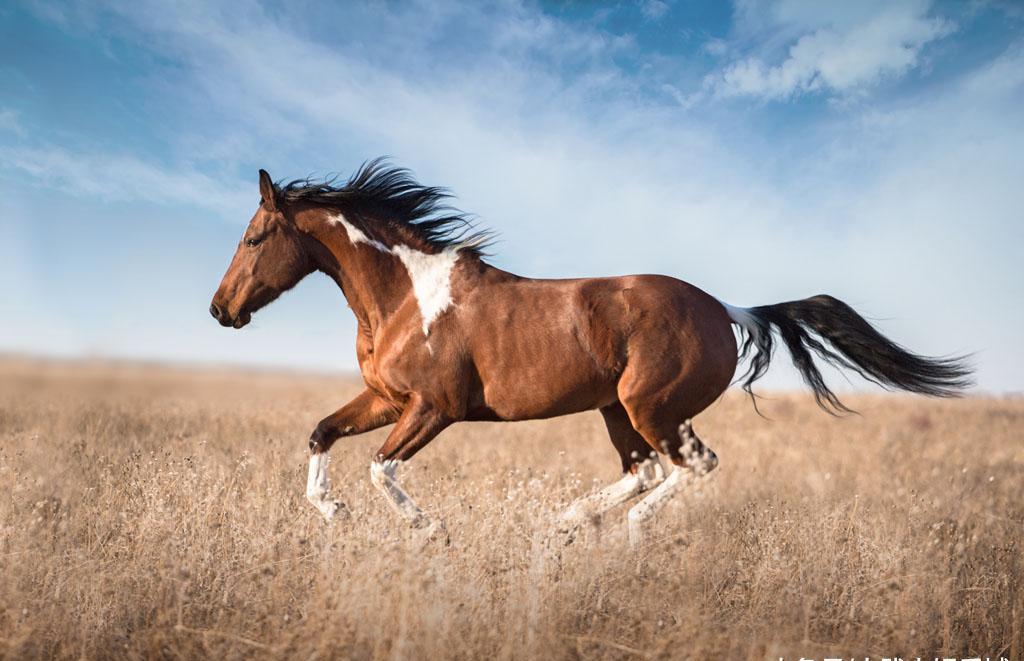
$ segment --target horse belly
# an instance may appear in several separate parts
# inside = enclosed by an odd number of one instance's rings
[[[470,410],[485,419],[516,420],[552,417],[592,409],[612,403],[616,399],[615,384],[618,376],[602,365],[590,343],[587,330],[581,323],[572,299],[554,298],[543,304],[525,305],[521,302],[509,318],[493,317],[475,328],[474,360],[480,379],[480,398]]]
[[[616,400],[615,383],[592,371],[580,370],[577,364],[554,365],[551,371],[540,371],[526,367],[510,369],[498,378],[488,379],[483,388],[482,405],[473,411],[482,419],[495,419],[508,421],[547,418],[593,409],[612,403]]]

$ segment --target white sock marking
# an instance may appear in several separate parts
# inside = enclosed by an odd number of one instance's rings
[[[693,477],[692,471],[687,468],[677,468],[652,492],[629,510],[628,519],[632,523],[645,521],[654,515],[671,495],[676,491],[677,487],[686,485]]]
[[[421,510],[398,483],[396,477],[397,470],[401,462],[396,460],[387,460],[383,461],[372,461],[370,468],[370,477],[372,484],[386,496],[389,504],[396,512],[414,524],[422,524],[425,520],[425,516]]]
[[[343,506],[341,502],[329,498],[330,485],[327,475],[327,467],[329,459],[326,453],[319,452],[311,455],[309,465],[307,481],[306,498],[312,504],[329,520],[333,519],[338,512]]]
[[[687,434],[682,434],[683,443],[679,449],[687,465],[678,467],[655,489],[629,510],[627,517],[630,543],[635,546],[642,542],[645,522],[654,516],[667,502],[675,494],[693,483],[697,478],[705,476],[717,466],[718,460],[714,452],[705,447],[702,452],[698,452]],[[688,421],[680,428],[689,431]]]
[[[428,336],[431,323],[452,304],[450,285],[451,273],[460,256],[457,246],[435,254],[425,253],[402,244],[390,248],[376,239],[372,239],[361,230],[353,225],[340,213],[328,218],[330,223],[343,225],[351,242],[355,244],[365,243],[380,251],[394,255],[399,259],[408,272],[421,315],[424,336]]]
[[[665,479],[663,467],[657,458],[652,458],[640,463],[636,473],[627,473],[617,481],[593,494],[578,499],[564,511],[560,518],[562,529],[570,530],[592,519],[599,517],[609,510],[627,501],[633,497],[653,487]]]
[[[327,478],[326,469],[328,461],[328,456],[324,453],[315,453],[310,456],[308,471],[306,496],[310,499],[319,499],[327,493],[329,489],[329,483]]]

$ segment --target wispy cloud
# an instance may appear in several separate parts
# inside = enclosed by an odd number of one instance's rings
[[[654,21],[661,19],[669,11],[670,7],[668,3],[663,0],[641,0],[640,5],[641,12],[646,19]]]
[[[951,34],[956,27],[951,20],[930,15],[929,4],[921,2],[876,4],[862,2],[861,12],[832,14],[821,12],[820,8],[792,2],[779,2],[773,8],[769,28],[783,34],[797,30],[804,31],[789,48],[780,62],[773,64],[760,55],[753,55],[733,62],[705,78],[704,89],[713,96],[726,97],[744,96],[778,100],[815,92],[844,95],[877,85],[881,80],[900,76],[919,65],[922,49],[928,44]]]
[[[4,131],[12,133],[18,136],[24,136],[25,130],[21,123],[17,112],[8,108],[0,108],[0,131]]]
[[[161,167],[128,154],[108,154],[100,152],[73,151],[53,145],[42,147],[0,147],[0,169],[28,176],[30,185],[45,189],[58,190],[75,195],[112,201],[146,201],[162,205],[191,206],[211,210],[224,217],[236,216],[254,205],[253,185],[227,187],[222,182],[190,169]]]
[[[434,43],[396,47],[394,65],[376,64],[371,54],[321,45],[282,27],[286,22],[265,20],[257,7],[233,21],[209,21],[168,5],[124,11],[131,31],[190,68],[189,90],[181,93],[208,114],[224,113],[212,140],[193,140],[198,151],[225,139],[253,154],[272,154],[284,163],[305,157],[304,171],[351,167],[367,156],[386,152],[417,168],[426,179],[452,185],[468,207],[503,228],[513,258],[525,261],[528,269],[554,270],[555,256],[528,250],[530,233],[543,232],[562,243],[600,241],[598,235],[575,236],[564,219],[586,217],[594,224],[611,223],[613,218],[631,216],[638,230],[671,218],[681,232],[687,219],[706,214],[708,196],[742,176],[743,167],[698,127],[636,102],[632,84],[609,56],[629,43],[585,27],[572,27],[511,5],[498,17],[469,8],[457,17],[482,44],[470,59],[456,58],[449,52],[436,53]],[[435,14],[410,13],[390,18],[399,35],[417,33],[416,24],[433,24],[442,32],[449,30],[443,3]],[[754,203],[734,198],[723,203],[734,226],[742,225]],[[594,198],[592,190],[617,190],[611,201]],[[426,60],[446,63],[422,72],[415,63]],[[293,149],[302,154],[286,159],[278,151]],[[633,237],[634,250],[642,249],[642,233]],[[261,137],[247,146],[241,133]],[[274,176],[291,176],[268,164]]]

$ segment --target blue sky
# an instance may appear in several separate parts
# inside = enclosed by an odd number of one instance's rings
[[[316,274],[262,313],[241,333],[222,329],[206,314],[208,303],[257,200],[256,170],[263,166],[277,179],[350,172],[365,159],[387,153],[426,183],[449,186],[465,209],[502,235],[492,263],[524,275],[551,277],[659,272],[681,277],[736,305],[765,304],[827,292],[849,301],[907,347],[934,354],[975,351],[983,391],[1024,391],[1021,245],[1024,231],[1024,8],[1013,2],[708,2],[657,0],[608,4],[553,2],[258,3],[10,2],[0,8],[0,225],[0,351],[354,370],[354,321],[333,284]],[[768,385],[796,386],[792,370],[776,369]]]

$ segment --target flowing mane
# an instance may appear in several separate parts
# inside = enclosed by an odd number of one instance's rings
[[[491,230],[477,228],[471,216],[452,207],[446,203],[452,196],[447,189],[422,185],[416,181],[409,170],[389,164],[385,156],[365,162],[344,184],[336,185],[336,178],[331,177],[321,181],[306,179],[274,184],[282,200],[289,202],[303,202],[330,207],[357,217],[363,223],[386,230],[390,228],[411,236],[433,252],[440,252],[451,249],[461,249],[482,257],[495,238]]]

